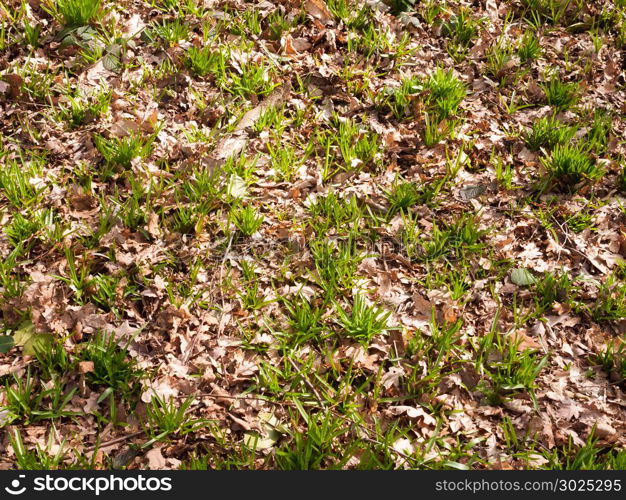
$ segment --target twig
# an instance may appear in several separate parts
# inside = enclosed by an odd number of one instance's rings
[[[293,407],[296,405],[290,402],[278,401],[271,400],[264,397],[258,396],[238,396],[222,395],[211,393],[199,393],[195,395],[200,398],[226,399],[235,400],[242,400],[261,401],[265,402],[279,406],[286,406]],[[187,394],[174,396],[180,398],[185,398],[189,396]]]
[[[248,143],[249,138],[248,134],[250,130],[266,110],[271,107],[277,106],[285,102],[288,98],[292,88],[291,81],[287,81],[283,85],[276,88],[260,103],[252,109],[245,113],[235,128],[233,132],[221,138],[210,155],[205,160],[210,167],[220,167],[225,164],[228,159],[244,151]]]
[[[576,253],[581,256],[591,264],[592,266],[603,274],[606,274],[606,269],[602,269],[596,262],[583,252],[577,248],[576,243],[570,236],[568,230],[551,214],[551,218],[555,224],[559,227],[561,234],[564,238],[564,241],[560,244],[564,247]]]
[[[392,452],[396,454],[406,462],[410,467],[415,467],[410,461],[412,457],[394,448],[393,447]],[[367,442],[381,446],[388,447],[385,444],[375,439],[369,437],[365,437],[361,436],[360,439]],[[369,432],[368,428],[363,427],[359,427],[367,432]]]
[[[141,435],[146,432],[142,430],[137,432],[116,438],[85,449],[87,453],[95,451],[97,449],[105,448],[112,445],[120,443]]]
[[[304,375],[302,379],[307,387],[312,391],[318,402],[323,409],[326,409],[326,405],[322,400],[319,394],[311,382]],[[291,364],[297,372],[298,374],[303,375],[299,367],[295,363],[292,358],[288,358]]]
[[[233,239],[235,233],[231,232],[228,244],[223,257],[220,265],[219,282],[222,283],[223,281],[223,273],[226,260],[230,251]],[[221,294],[222,312],[225,306],[224,297],[224,293]]]

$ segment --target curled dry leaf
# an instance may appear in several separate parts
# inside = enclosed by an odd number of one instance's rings
[[[78,363],[79,373],[83,374],[90,373],[94,372],[95,368],[94,362],[92,361],[82,361]]]
[[[333,16],[329,9],[324,0],[305,0],[304,7],[306,12],[313,17],[324,23],[326,23],[332,20]]]

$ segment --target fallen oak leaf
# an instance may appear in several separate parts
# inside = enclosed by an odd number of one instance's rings
[[[433,426],[437,424],[437,420],[435,418],[420,407],[415,407],[403,405],[389,407],[390,412],[394,415],[406,414],[407,417],[413,419],[421,418],[424,424]]]
[[[322,22],[325,23],[333,19],[333,16],[325,2],[322,0],[307,0],[305,3],[305,10],[308,14]]]
[[[520,329],[515,332],[513,337],[513,341],[516,346],[518,351],[522,352],[528,349],[533,350],[539,350],[542,346],[534,339],[528,335],[524,329]]]
[[[159,224],[159,216],[155,212],[151,212],[148,218],[148,222],[146,228],[149,234],[156,238],[160,237],[162,233]]]

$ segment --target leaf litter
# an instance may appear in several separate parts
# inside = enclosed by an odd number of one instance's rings
[[[548,468],[561,467],[585,445],[600,450],[600,457],[623,456],[626,298],[626,245],[623,46],[626,42],[626,12],[613,1],[534,12],[530,2],[352,2],[348,0],[205,1],[186,6],[160,2],[110,3],[78,29],[65,30],[63,17],[31,1],[25,15],[17,2],[8,2],[9,25],[0,57],[0,219],[2,223],[0,280],[3,334],[0,338],[0,468],[24,467],[13,438],[18,432],[27,450],[44,449],[46,457],[62,456],[62,463],[39,465],[105,468]],[[575,128],[571,149],[541,123],[544,118]],[[19,410],[10,397],[30,382],[41,397],[29,400],[30,411]],[[456,106],[450,91],[464,94]]]

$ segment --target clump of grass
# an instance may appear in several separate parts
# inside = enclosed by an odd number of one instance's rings
[[[115,137],[108,138],[98,135],[94,136],[94,143],[107,163],[117,165],[124,167],[130,167],[132,160],[138,157],[143,159],[151,153],[154,136],[147,139],[143,137],[138,133],[133,133],[121,138]]]
[[[70,128],[76,128],[100,116],[108,110],[111,97],[111,91],[100,90],[90,95],[67,95],[65,101],[59,104],[59,111],[58,115],[60,120],[66,122]]]
[[[172,213],[170,219],[170,224],[173,231],[183,234],[195,234],[196,226],[200,214],[197,206],[186,206],[178,206]]]
[[[376,307],[368,306],[365,299],[362,295],[356,294],[352,306],[349,312],[337,304],[338,322],[343,329],[343,334],[348,337],[356,340],[366,347],[367,347],[374,336],[384,332],[387,328],[387,321],[391,313],[380,307]]]
[[[400,87],[388,91],[379,98],[379,102],[389,107],[396,118],[400,120],[413,116],[417,99],[421,99],[428,111],[437,117],[434,121],[437,125],[443,120],[457,113],[459,105],[466,96],[466,88],[464,83],[455,76],[453,71],[438,67],[427,79],[423,80],[415,76],[406,77],[401,80]]]
[[[466,48],[478,35],[478,22],[472,18],[470,9],[462,8],[457,14],[450,17],[442,26],[441,32],[445,36],[450,38],[456,43]]]
[[[486,74],[499,79],[501,86],[506,80],[504,76],[510,66],[512,60],[514,48],[510,41],[500,38],[486,53]]]
[[[146,409],[147,422],[149,425],[149,435],[153,438],[144,445],[145,449],[152,444],[162,440],[171,435],[183,436],[197,430],[206,424],[207,420],[189,418],[189,409],[194,400],[193,396],[189,396],[185,400],[178,404],[175,398],[167,399],[154,395],[151,400]]]
[[[164,20],[160,22],[155,22],[149,30],[149,37],[156,36],[166,42],[169,46],[173,46],[182,40],[186,39],[189,35],[189,26],[179,19],[173,20]]]
[[[459,105],[466,96],[466,91],[465,84],[455,76],[452,70],[445,70],[439,67],[430,76],[424,85],[424,90],[428,92],[426,102],[434,111],[437,115],[439,119],[444,119],[457,113]]]
[[[599,287],[596,301],[590,307],[591,318],[595,321],[600,322],[617,321],[626,318],[626,284],[622,283],[615,275],[610,275]]]
[[[424,261],[435,260],[443,257],[451,263],[455,260],[462,261],[469,254],[480,251],[484,245],[480,240],[487,231],[478,229],[478,222],[474,215],[464,214],[456,220],[446,224],[441,229],[434,223],[430,233],[429,238],[422,242],[422,253],[421,257]]]
[[[120,347],[114,335],[102,332],[98,332],[95,337],[85,344],[78,357],[82,361],[91,361],[94,369],[87,374],[88,383],[109,387],[111,393],[127,394],[137,387],[138,381],[142,377],[142,372],[138,367],[136,362],[129,354],[126,346]]]
[[[3,262],[0,262],[0,285],[3,291],[2,294],[5,300],[15,297],[19,297],[21,295],[25,285],[23,281],[19,279],[19,275],[15,272],[18,267],[17,264],[19,256],[23,253],[23,246],[20,244],[5,257]],[[0,347],[0,352],[2,352],[2,347]]]
[[[424,144],[428,147],[434,146],[440,142],[453,132],[453,129],[455,122],[450,122],[446,120],[438,120],[437,117],[432,117],[430,114],[426,113],[424,117],[424,127],[423,138]]]
[[[544,277],[535,283],[535,302],[539,311],[544,312],[549,310],[557,302],[563,303],[567,302],[573,286],[571,279],[567,273],[563,273],[559,275],[551,273],[546,273]]]
[[[12,246],[16,248],[20,245],[25,243],[42,228],[41,222],[36,218],[29,218],[24,216],[18,212],[13,217],[10,223],[6,225],[3,231],[7,236]]]
[[[475,216],[465,214],[452,223],[444,224],[442,228],[435,222],[427,235],[423,234],[414,218],[410,216],[404,217],[405,224],[401,234],[402,243],[409,257],[425,262],[434,261],[440,259],[444,259],[450,263],[457,261],[462,262],[469,254],[481,251],[484,246],[481,239],[487,231],[479,229]]]
[[[0,171],[0,188],[4,197],[16,208],[21,210],[39,201],[40,197],[41,189],[37,189],[30,181],[31,178],[41,175],[41,169],[39,164],[34,162],[29,165],[13,160],[7,159]]]
[[[266,17],[265,22],[267,24],[271,39],[274,40],[278,40],[282,37],[283,33],[288,32],[292,25],[286,20],[284,15],[282,11],[278,8],[273,11]]]
[[[54,340],[49,342],[40,342],[34,349],[38,364],[41,371],[42,379],[47,380],[57,379],[67,373],[70,369],[72,365],[71,357],[62,342],[58,340]]]
[[[345,198],[338,197],[334,192],[330,192],[328,195],[319,197],[314,201],[309,208],[311,215],[311,225],[320,236],[326,234],[332,227],[338,232],[344,232],[355,226],[362,215],[362,211],[359,205],[357,197],[353,196]]]
[[[60,446],[56,450],[52,432],[49,435],[48,441],[44,447],[37,444],[35,449],[29,450],[25,447],[19,429],[14,429],[13,434],[9,434],[8,438],[15,455],[15,463],[18,469],[23,470],[53,470],[61,468],[67,452],[64,445],[66,440],[63,440]]]
[[[449,39],[447,50],[451,57],[457,62],[462,61],[466,56],[470,46],[473,41],[478,35],[479,21],[473,18],[470,8],[462,8],[457,14],[452,16],[441,26],[441,34]]]
[[[23,19],[24,40],[26,43],[36,49],[39,45],[39,40],[42,28],[41,24],[31,24],[28,19]]]
[[[385,192],[386,197],[389,204],[388,212],[390,216],[394,215],[399,212],[406,212],[411,207],[420,201],[421,197],[420,193],[415,184],[411,182],[402,181],[395,183],[391,190]]]
[[[595,229],[593,225],[594,213],[587,208],[580,211],[571,214],[567,214],[563,217],[564,221],[571,230],[576,233],[579,233],[588,228],[593,230]]]
[[[296,346],[301,345],[310,340],[313,340],[320,336],[323,330],[322,315],[324,310],[314,305],[308,300],[299,296],[290,301],[286,299],[283,301],[288,313],[288,322],[291,329],[291,335],[289,335],[289,340],[291,345]]]
[[[336,128],[331,137],[336,144],[347,168],[352,168],[353,162],[357,160],[366,165],[374,161],[380,147],[378,135],[368,130],[352,120],[341,120],[335,116],[334,123]]]
[[[326,300],[333,298],[337,294],[353,286],[356,278],[356,273],[358,265],[361,259],[354,241],[351,237],[348,241],[344,242],[338,241],[336,245],[331,241],[320,239],[311,242],[310,247],[314,261],[316,274],[314,276],[316,282],[324,291]]]
[[[546,157],[542,161],[549,174],[563,186],[575,186],[584,181],[592,182],[603,176],[603,170],[594,161],[583,148],[580,144],[567,144],[565,145],[557,145],[552,152]]]
[[[391,14],[397,15],[410,10],[414,9],[417,0],[386,0],[385,2],[391,9]]]
[[[230,32],[239,36],[260,35],[262,31],[261,22],[261,17],[259,11],[255,10],[245,10],[233,20],[229,27]]]
[[[262,61],[258,63],[250,61],[241,65],[241,73],[233,71],[229,72],[230,83],[224,82],[221,86],[227,91],[232,94],[247,98],[254,96],[263,96],[269,94],[278,84],[273,82],[273,68],[267,65]]]
[[[238,206],[231,211],[231,221],[243,235],[250,236],[258,230],[264,221],[264,217],[257,213],[256,209],[251,205],[247,205],[244,207]]]
[[[602,154],[606,151],[611,133],[613,129],[613,116],[611,112],[604,109],[595,109],[589,130],[585,136],[585,140],[590,151],[594,151],[598,154]]]
[[[556,0],[522,0],[522,4],[526,9],[526,20],[534,26],[538,27],[548,23],[556,25],[562,22],[567,22],[578,17],[584,5],[583,2],[564,1]]]
[[[186,58],[186,63],[194,75],[201,77],[205,77],[208,75],[212,75],[218,83],[225,81],[226,69],[226,56],[222,50],[214,50],[208,46],[204,46],[200,48],[193,46],[187,51]]]
[[[100,11],[101,4],[101,0],[57,0],[56,8],[63,19],[64,24],[69,27],[79,27],[84,26],[96,19]]]
[[[347,450],[339,449],[334,444],[340,441],[340,437],[345,433],[345,422],[328,411],[307,414],[302,411],[307,427],[306,433],[287,431],[290,436],[289,441],[285,440],[275,451],[273,468],[279,470],[314,470],[330,468],[342,469],[345,465]],[[296,429],[299,422],[294,418],[289,428]]]
[[[244,308],[250,310],[257,310],[274,301],[273,299],[267,300],[260,288],[260,283],[257,277],[257,272],[254,265],[246,261],[241,261],[242,277],[243,278],[239,286],[240,291],[237,294]]]
[[[529,349],[519,350],[520,341],[513,338],[497,333],[492,329],[481,341],[481,351],[477,359],[489,377],[489,383],[483,382],[480,387],[492,404],[499,404],[502,400],[503,395],[511,391],[528,390],[532,391],[536,386],[535,380],[547,363],[548,356],[541,357],[534,351]]]
[[[298,154],[296,149],[288,145],[280,146],[273,146],[272,144],[268,144],[267,148],[270,156],[271,164],[275,171],[278,179],[290,182],[296,177],[298,167],[301,161],[301,156]]]
[[[49,419],[56,419],[67,416],[74,416],[78,414],[67,409],[69,402],[76,392],[76,388],[67,391],[65,385],[60,383],[52,384],[48,387],[42,385],[40,380],[33,376],[29,367],[24,375],[19,377],[13,373],[11,381],[8,377],[4,381],[4,405],[2,405],[4,425],[18,419],[25,425],[35,421]]]
[[[569,439],[567,444],[549,451],[543,451],[542,455],[549,461],[541,468],[546,470],[626,470],[626,451],[618,449],[600,446],[593,430],[584,445],[580,447],[575,446],[571,437]]]
[[[525,63],[537,59],[541,54],[541,49],[539,41],[533,32],[527,31],[524,35],[518,49],[517,53],[521,63]]]
[[[393,43],[389,39],[388,32],[377,27],[365,17],[363,21],[349,24],[360,24],[360,27],[354,27],[359,35],[349,37],[347,47],[349,52],[357,52],[363,55],[368,62],[371,62],[372,66],[376,68],[376,63],[373,57],[384,54],[387,55],[395,60],[399,60],[413,51],[408,45],[410,41],[410,37],[406,33],[400,37],[397,37]]]
[[[391,89],[387,89],[386,93],[380,98],[383,104],[387,105],[391,110],[396,119],[401,120],[408,118],[411,114],[411,104],[413,101],[415,95],[421,86],[418,78],[414,76],[410,77],[406,77],[402,79],[398,88]]]
[[[563,82],[557,75],[553,75],[550,80],[540,85],[544,91],[547,104],[552,106],[558,111],[563,111],[569,109],[577,103],[580,97],[580,84],[577,82]]]
[[[542,148],[546,148],[550,149],[560,144],[566,144],[573,138],[577,130],[577,126],[568,126],[553,116],[549,116],[537,120],[526,134],[525,141],[529,149],[536,151]]]
[[[324,181],[331,179],[338,171],[358,171],[369,166],[374,166],[378,165],[380,146],[379,136],[351,119],[342,120],[338,116],[334,115],[331,121],[333,128],[317,131],[315,139],[319,146],[318,153],[322,160],[321,174]]]
[[[613,375],[620,380],[626,380],[626,342],[622,339],[617,347],[610,341],[603,351],[598,354],[597,360],[606,372]]]

